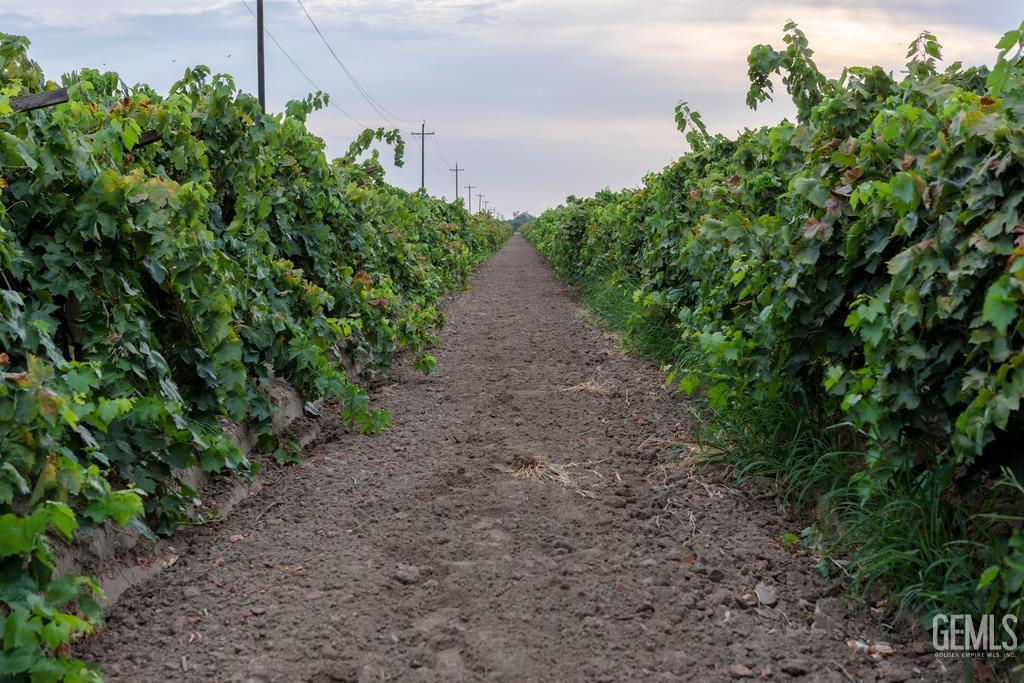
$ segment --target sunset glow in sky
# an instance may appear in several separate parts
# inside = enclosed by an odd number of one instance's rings
[[[793,116],[783,90],[778,101],[755,112],[745,107],[747,53],[755,43],[781,44],[782,25],[791,18],[807,33],[819,64],[829,75],[838,75],[844,65],[877,65],[901,69],[907,44],[924,28],[935,32],[944,46],[946,62],[990,63],[999,35],[1020,23],[1023,5],[1001,0],[836,1],[816,0],[785,2],[666,0],[580,1],[554,0],[303,0],[345,65],[389,112],[410,122],[425,119],[440,148],[428,141],[427,186],[432,193],[452,197],[455,179],[447,167],[457,162],[468,170],[463,176],[509,217],[514,209],[538,212],[571,194],[588,195],[601,188],[637,185],[646,172],[659,169],[685,150],[683,137],[674,129],[673,106],[682,99],[700,112],[711,130],[727,133]],[[119,71],[126,82],[147,82],[165,91],[189,65],[202,64],[233,74],[241,87],[255,92],[255,21],[241,0],[114,1],[0,0],[0,30],[30,36],[32,53],[51,79],[83,66]],[[317,84],[354,117],[369,125],[386,125],[346,79],[294,0],[266,0],[267,28]],[[268,107],[274,111],[312,88],[268,40]],[[359,127],[331,107],[310,117],[310,128],[324,138],[332,155],[343,152]],[[411,189],[419,184],[419,140],[407,135],[407,166],[388,172],[392,182]],[[406,134],[419,125],[400,122]]]

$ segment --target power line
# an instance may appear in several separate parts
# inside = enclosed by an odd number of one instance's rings
[[[392,119],[408,123],[414,123],[414,121],[407,120],[390,113],[363,87],[345,65],[332,47],[311,16],[301,0],[296,0],[306,17],[317,33],[337,63],[352,83],[371,107],[386,121],[393,126],[397,128],[399,127]]]
[[[411,122],[395,115],[381,105],[359,82],[341,60],[317,25],[301,0],[296,0],[307,19],[344,73],[371,107],[389,124],[398,127],[392,119]],[[328,94],[328,104],[361,128],[370,128],[335,102],[324,89],[320,87],[281,44],[269,29],[263,28],[263,32],[292,65],[315,90]],[[440,173],[445,171],[426,158],[424,141],[426,137],[430,137],[437,152],[446,165],[451,166],[434,132],[426,133],[424,123],[420,132],[412,135],[421,136],[421,187],[425,187],[425,164],[429,164],[434,170]],[[242,4],[253,17],[258,19],[258,13],[254,11],[246,0],[241,0]],[[472,203],[472,186],[466,186],[470,190],[468,205]],[[458,178],[456,178],[456,190],[455,197],[458,198]]]
[[[293,57],[285,50],[281,44],[268,29],[264,28],[265,33],[280,51],[316,91],[325,92],[299,65]],[[334,102],[333,98],[329,98],[329,105],[332,106],[354,123],[363,128],[368,128],[370,127],[355,118],[344,109]],[[249,4],[244,0],[240,0],[253,17],[257,16]]]
[[[426,164],[428,165],[435,171],[443,174],[444,170],[443,168],[439,167],[428,157],[426,159]]]
[[[431,154],[427,155],[426,162],[432,169],[443,175],[449,164],[440,151],[436,144],[431,150]],[[438,161],[443,164],[444,168],[439,168],[432,159],[432,157],[438,157]],[[435,141],[437,136],[431,137],[431,141]]]
[[[441,146],[438,140],[439,135],[438,137],[431,138],[431,139],[436,149],[439,154],[445,165],[451,166],[452,165],[445,155]]]
[[[296,1],[303,13],[343,72],[371,108],[389,124],[398,127],[393,120],[412,122],[396,115],[385,108],[356,78],[340,58],[314,20],[301,0]],[[292,65],[314,89],[326,93],[299,65],[270,31],[264,28],[264,32]],[[421,137],[421,187],[425,188],[425,165],[429,164],[436,172],[443,173],[444,169],[439,168],[432,161],[427,159],[425,153],[425,138],[437,134],[425,132],[425,123],[419,133],[412,133]],[[328,103],[350,120],[363,128],[369,127],[342,108],[330,98]],[[446,165],[451,165],[436,137],[432,137],[432,142],[437,152]],[[246,9],[256,18],[257,14],[245,0],[241,0]]]

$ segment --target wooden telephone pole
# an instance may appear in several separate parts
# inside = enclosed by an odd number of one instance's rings
[[[460,171],[464,171],[466,168],[460,168],[457,161],[454,168],[449,170],[455,173],[455,189],[456,187],[455,197],[456,201],[459,197],[459,175]]]
[[[421,190],[425,189],[425,140],[427,136],[434,135],[436,134],[433,132],[425,132],[425,121],[421,124],[421,130],[419,133],[415,132],[410,133],[415,136],[419,136],[421,140]]]
[[[261,109],[265,114],[266,110],[265,85],[264,46],[264,5],[263,0],[257,0],[257,43],[258,97]]]

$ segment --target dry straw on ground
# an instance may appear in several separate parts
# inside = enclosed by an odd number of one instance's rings
[[[593,498],[597,496],[594,492],[582,488],[579,479],[580,471],[576,463],[561,465],[552,463],[542,455],[531,449],[516,452],[513,457],[511,474],[516,477],[551,481],[559,484],[564,488],[585,498]]]
[[[606,387],[596,382],[592,378],[579,384],[567,387],[563,387],[558,390],[561,392],[575,392],[601,396],[608,395],[610,390]]]

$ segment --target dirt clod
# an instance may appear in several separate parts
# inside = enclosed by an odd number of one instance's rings
[[[775,588],[769,585],[761,583],[758,583],[754,590],[757,598],[760,603],[766,606],[772,606],[778,603],[778,599],[777,592]]]
[[[811,671],[811,667],[806,662],[795,660],[790,660],[782,663],[780,666],[781,671],[790,675],[797,677],[806,675]]]
[[[411,565],[399,563],[394,574],[395,579],[400,583],[408,585],[416,583],[421,579],[421,573],[419,567]]]
[[[746,593],[736,598],[737,605],[743,608],[748,609],[758,606],[758,599],[756,595],[752,593]]]
[[[748,667],[742,664],[737,663],[730,666],[730,673],[735,678],[754,678],[754,672]]]

